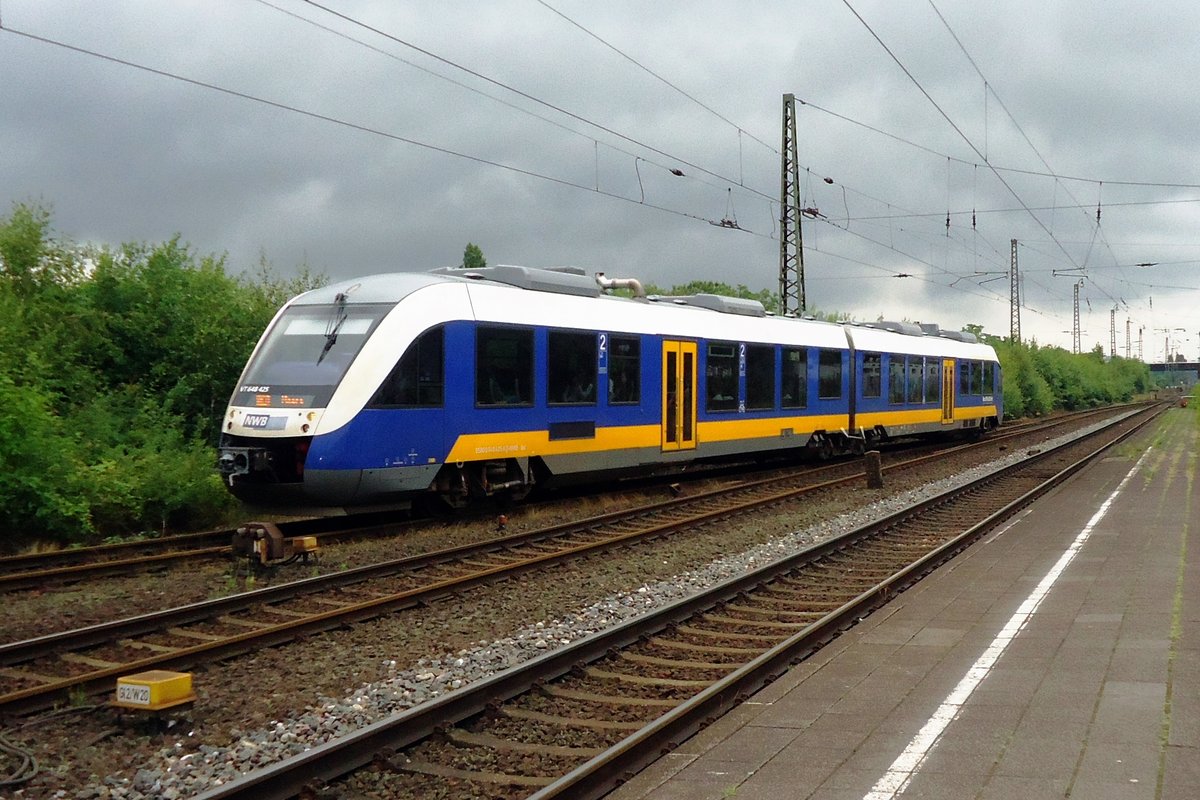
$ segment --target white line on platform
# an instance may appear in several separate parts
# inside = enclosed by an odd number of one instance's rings
[[[1058,578],[1076,556],[1117,497],[1139,469],[1149,452],[1148,450],[1131,469],[1116,488],[1103,503],[1039,584],[1025,600],[958,684],[870,791],[864,796],[864,800],[892,800],[904,792],[931,752],[948,726],[958,715],[974,690],[986,677],[1003,652],[1027,624]]]

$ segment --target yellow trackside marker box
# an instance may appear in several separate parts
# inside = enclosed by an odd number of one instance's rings
[[[316,536],[300,536],[294,537],[290,540],[292,545],[293,553],[307,553],[316,552],[319,548]]]
[[[114,705],[118,707],[156,711],[194,701],[195,696],[192,690],[192,674],[160,670],[152,670],[145,672],[118,678]]]

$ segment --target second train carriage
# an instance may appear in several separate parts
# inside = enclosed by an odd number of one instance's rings
[[[532,486],[683,467],[687,463],[790,450],[809,450],[821,455],[861,450],[880,438],[986,430],[1002,421],[1001,376],[994,349],[955,332],[938,335],[902,324],[844,325],[767,315],[758,302],[708,295],[679,298],[627,298],[605,295],[600,283],[578,271],[505,267],[370,276],[307,292],[282,308],[253,353],[226,413],[219,466],[232,493],[251,502],[339,505],[377,504],[430,493],[454,500],[502,492],[520,495]]]

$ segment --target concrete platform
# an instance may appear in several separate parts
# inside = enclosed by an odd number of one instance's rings
[[[1190,409],[1178,409],[1040,501],[1004,529],[993,533],[609,796],[610,800],[752,800],[763,799],[878,800],[901,797],[992,800],[1058,798],[1146,800],[1200,799],[1200,520],[1195,491],[1200,417]]]

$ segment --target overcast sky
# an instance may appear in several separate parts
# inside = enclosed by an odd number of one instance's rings
[[[1193,360],[1200,355],[1200,168],[1195,157],[1200,125],[1200,5],[1189,0],[1156,3],[928,0],[818,0],[667,3],[575,0],[459,2],[251,0],[0,0],[0,216],[18,202],[50,205],[56,235],[81,243],[161,242],[177,234],[201,255],[226,254],[230,272],[253,271],[263,254],[283,276],[304,266],[333,278],[459,264],[468,241],[480,245],[489,264],[571,265],[666,286],[699,278],[777,290],[782,95],[796,94],[803,206],[815,212],[803,222],[808,306],[866,318],[910,319],[1008,335],[1010,240],[1018,239],[1022,337],[1072,348],[1072,287],[1079,280],[1083,349],[1109,344],[1111,310],[1116,308],[1118,354],[1125,354],[1127,318],[1135,357],[1141,330],[1146,360],[1161,360],[1167,343]]]

